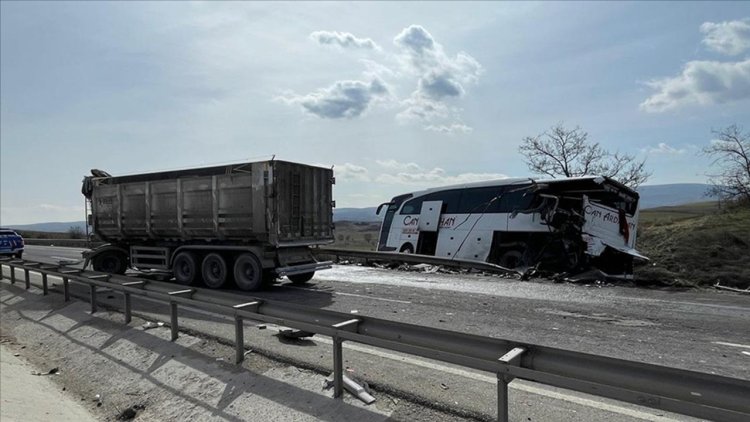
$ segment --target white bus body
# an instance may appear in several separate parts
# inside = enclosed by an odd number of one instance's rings
[[[433,255],[438,257],[486,261],[512,268],[532,266],[540,262],[570,270],[592,265],[611,273],[631,273],[632,257],[644,258],[635,248],[638,213],[638,193],[607,177],[581,177],[555,180],[508,179],[430,189],[398,196],[378,208],[387,207],[380,234],[378,250]]]

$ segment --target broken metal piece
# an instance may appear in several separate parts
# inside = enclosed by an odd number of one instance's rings
[[[286,338],[291,339],[298,339],[302,338],[311,337],[316,334],[311,332],[301,330],[289,329],[284,329],[279,331],[279,335]]]

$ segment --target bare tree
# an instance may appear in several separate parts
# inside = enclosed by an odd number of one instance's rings
[[[715,194],[725,201],[735,201],[741,203],[750,204],[750,132],[743,133],[743,128],[734,124],[719,131],[712,131],[717,137],[710,145],[703,148],[703,152],[713,158],[712,165],[718,168],[718,173],[709,175],[712,184],[711,193]]]
[[[645,160],[637,161],[634,156],[617,152],[612,153],[604,149],[596,142],[589,141],[588,134],[578,126],[572,129],[565,128],[563,123],[558,123],[540,135],[534,136],[528,136],[523,139],[519,152],[526,158],[526,162],[532,172],[549,176],[553,178],[560,177],[572,177],[588,175],[601,175],[610,177],[634,189],[646,181],[652,174],[645,169]]]

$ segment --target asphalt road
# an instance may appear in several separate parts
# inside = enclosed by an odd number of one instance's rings
[[[334,310],[508,339],[746,379],[750,381],[750,297],[712,290],[682,291],[607,286],[603,287],[508,280],[499,277],[414,273],[350,266],[336,266],[332,269],[321,272],[306,286],[298,287],[282,282],[252,296],[287,301]],[[602,417],[598,412],[612,412],[620,418],[659,420],[654,413],[628,413],[628,407],[608,410],[584,405],[575,395],[560,399],[568,406],[575,402],[580,420],[591,420]],[[61,259],[80,258],[80,249],[28,246],[23,258],[51,262]],[[387,378],[397,360],[403,365],[406,357],[390,357],[389,365],[367,367],[373,377]],[[220,332],[208,326],[217,322],[192,314],[191,329]],[[438,372],[478,379],[482,375],[461,373],[438,365],[429,368]],[[311,356],[300,359],[315,360],[318,353],[311,350],[290,352],[287,346],[277,352]],[[483,413],[489,406],[469,403],[468,410]],[[467,387],[464,395],[486,395],[481,389],[476,392]],[[384,358],[373,351],[359,350],[362,354]],[[425,392],[427,399],[437,399],[438,393]],[[463,394],[451,389],[451,395],[457,398]],[[227,324],[227,337],[231,339],[231,324]],[[430,367],[417,361],[420,370]],[[157,317],[158,311],[143,309]],[[259,342],[270,350],[276,346]],[[531,386],[524,393],[535,395]],[[420,388],[414,385],[403,388]]]

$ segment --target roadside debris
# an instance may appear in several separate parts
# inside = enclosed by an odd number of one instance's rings
[[[285,338],[290,339],[299,339],[304,338],[311,337],[316,334],[311,332],[301,330],[289,329],[284,329],[279,331],[279,335]]]
[[[59,374],[60,372],[59,368],[58,367],[54,367],[47,372],[46,373],[34,371],[32,371],[31,375],[42,376]]]
[[[140,404],[136,404],[123,410],[118,417],[118,420],[125,421],[133,420],[137,416],[138,412],[145,409],[145,405]]]
[[[735,292],[738,293],[746,294],[750,294],[750,288],[748,289],[741,289],[725,286],[720,285],[718,282],[713,286],[717,289]]]
[[[264,324],[259,324],[256,326],[259,330],[263,330],[267,328],[268,327]]]
[[[155,329],[153,328],[163,327],[165,324],[162,322],[147,322],[142,325],[143,330]]]
[[[355,396],[367,405],[374,403],[377,400],[372,396],[368,385],[364,381],[361,385],[345,375],[343,375],[343,382],[345,390]],[[334,383],[334,374],[332,373],[323,381],[323,389],[327,390],[333,387]]]
[[[444,390],[448,390],[449,388],[446,384],[442,383],[441,382],[440,387]]]

